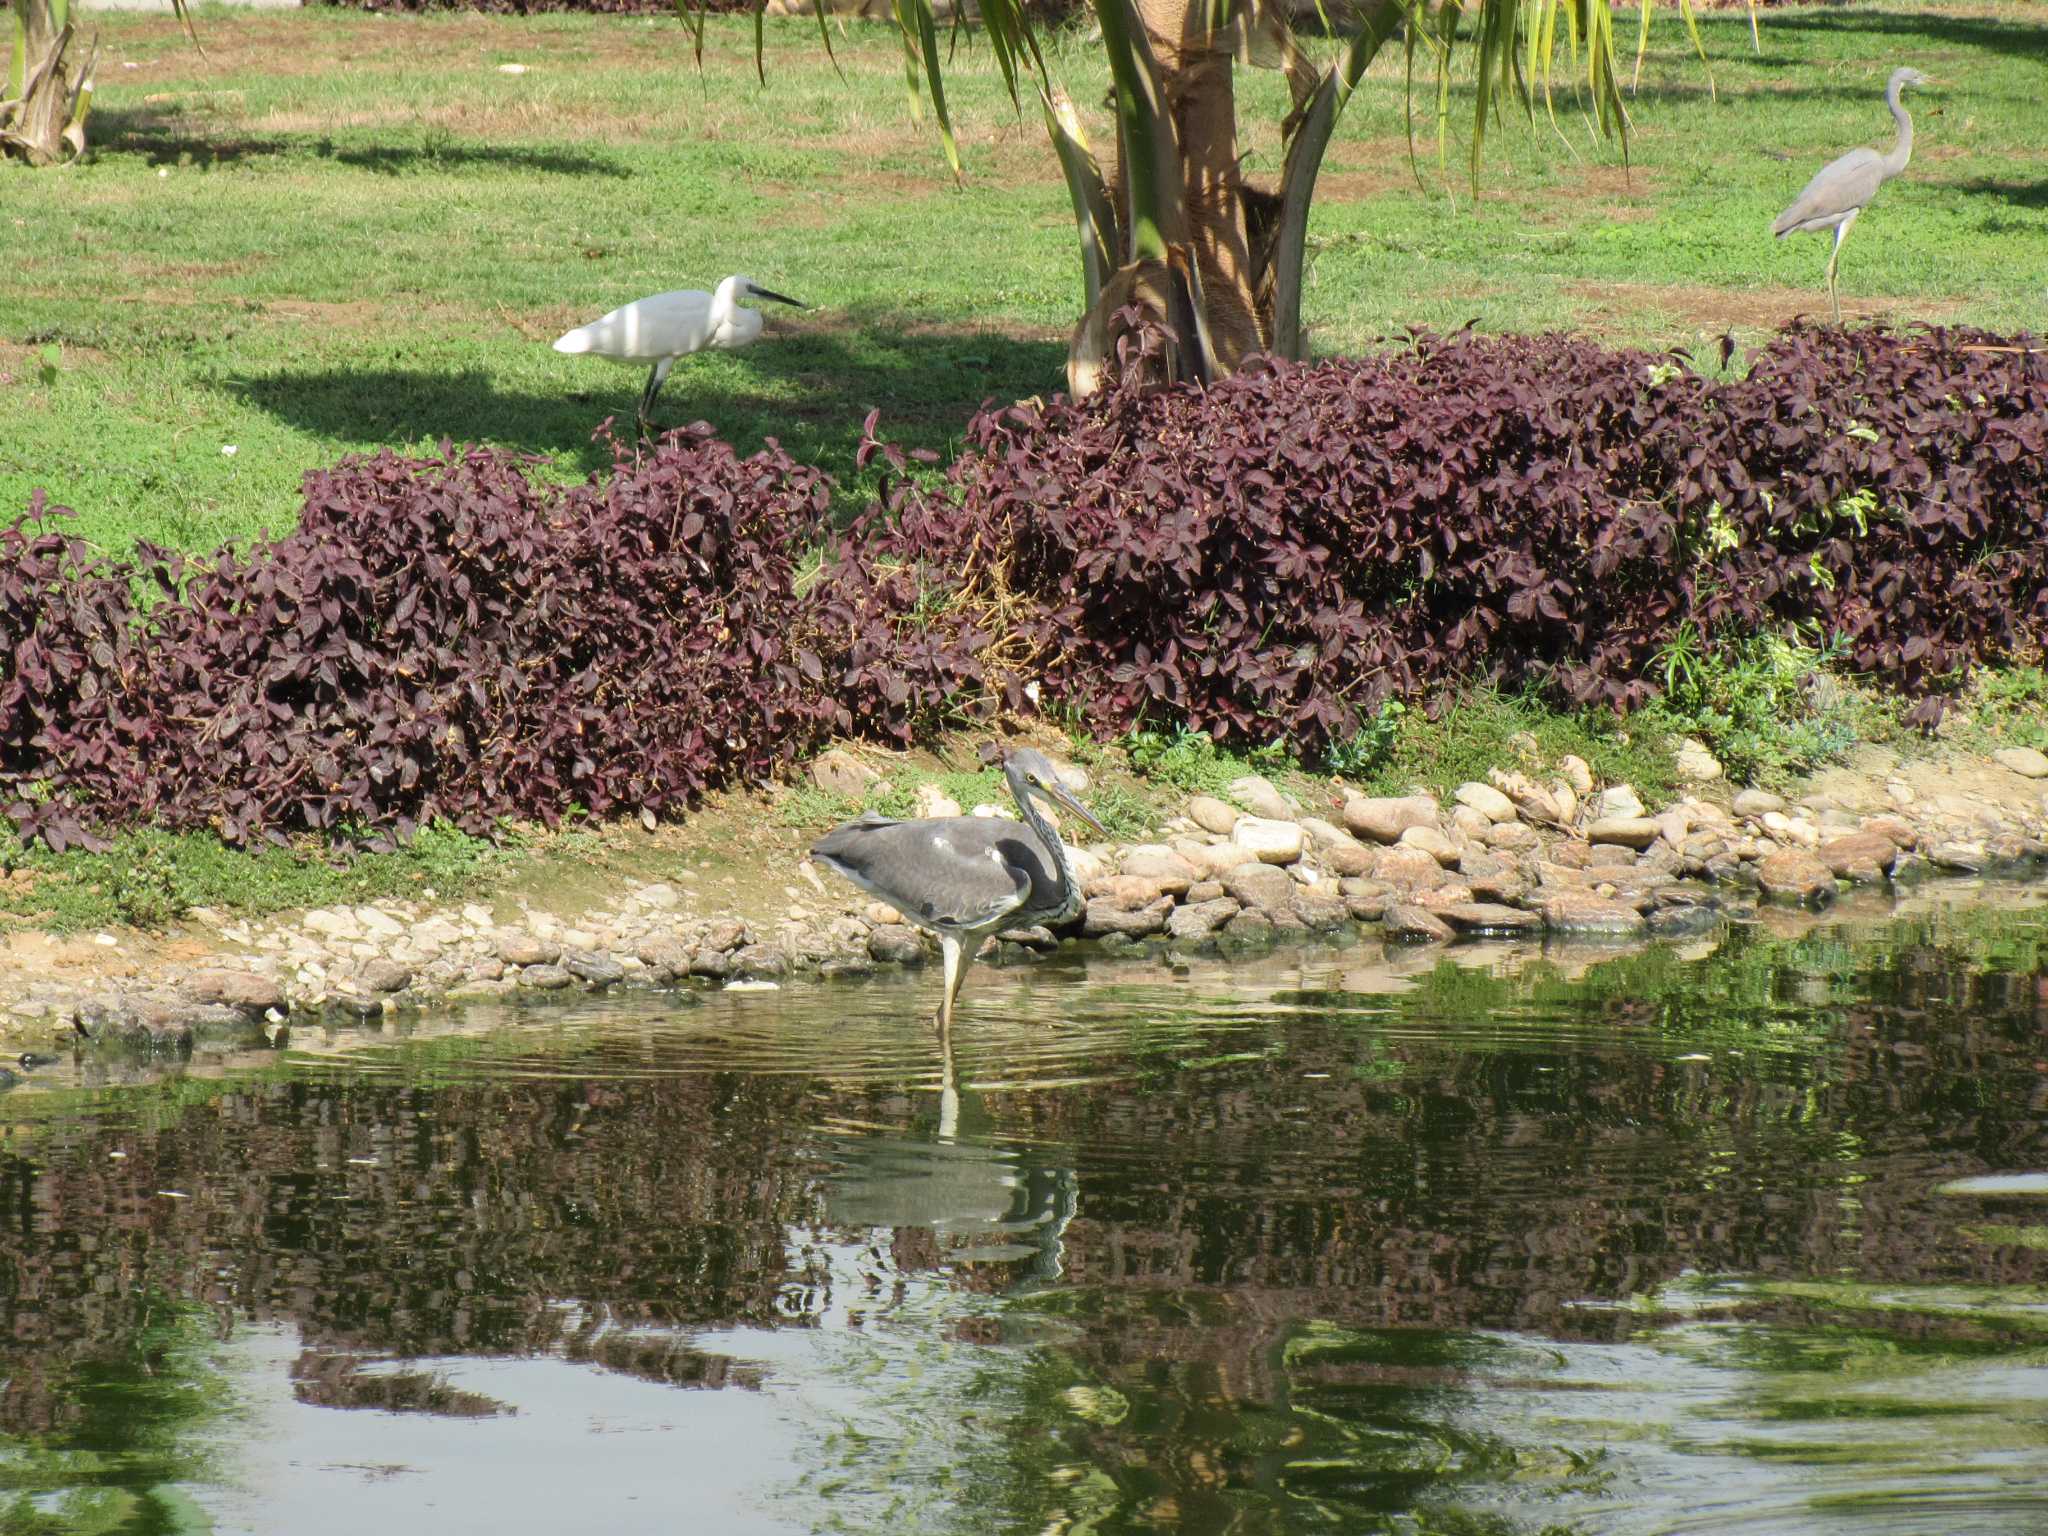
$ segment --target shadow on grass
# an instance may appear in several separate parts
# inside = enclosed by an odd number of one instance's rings
[[[1009,401],[1062,388],[1065,348],[1058,342],[909,321],[888,315],[793,323],[741,355],[713,354],[679,363],[655,408],[656,422],[665,428],[703,419],[742,452],[751,452],[772,435],[793,455],[840,480],[842,508],[873,475],[857,475],[854,462],[866,413],[881,409],[880,432],[892,442],[947,452],[960,444],[966,422],[985,400]],[[229,386],[253,405],[297,428],[357,451],[447,437],[543,455],[586,474],[610,466],[610,451],[591,436],[607,415],[628,432],[645,371],[576,358],[574,380],[557,393],[503,387],[488,371],[379,367],[285,371],[235,381]]]
[[[1765,39],[1775,30],[1793,33],[1851,33],[1858,37],[1896,37],[1926,44],[2010,54],[2037,61],[2043,57],[2044,44],[2041,24],[1921,9],[1893,12],[1845,6],[1795,14],[1768,15],[1762,26]],[[1916,62],[1902,50],[1896,62],[1905,64]],[[1931,64],[1921,66],[1937,76],[1941,71]]]
[[[581,150],[532,145],[493,145],[458,142],[429,131],[419,142],[338,147],[331,138],[312,139],[301,135],[257,135],[209,132],[173,107],[95,111],[92,118],[96,153],[140,155],[150,166],[177,165],[208,169],[269,157],[300,156],[318,158],[381,175],[489,170],[622,178],[631,172],[611,158]]]
[[[1973,179],[1931,183],[1951,191],[1989,198],[2010,206],[2032,209],[2048,208],[2048,180],[2024,181],[2008,178],[1978,177]]]

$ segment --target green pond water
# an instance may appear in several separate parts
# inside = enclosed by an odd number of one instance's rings
[[[280,1053],[199,1059],[163,1078],[88,1059],[38,1067],[0,1108],[0,1533],[223,1532],[1200,1533],[2048,1532],[2048,917],[2026,893],[1983,892],[1889,917],[1769,915],[1714,944],[1627,954],[1495,948],[1392,959],[1366,944],[1189,963],[1063,959],[974,973],[949,1069],[925,1021],[937,977],[591,1002],[565,1011],[297,1037]]]

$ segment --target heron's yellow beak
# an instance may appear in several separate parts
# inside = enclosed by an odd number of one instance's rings
[[[1045,783],[1034,782],[1033,786],[1060,807],[1079,817],[1099,835],[1108,836],[1106,830],[1093,814],[1068,790],[1056,781]]]

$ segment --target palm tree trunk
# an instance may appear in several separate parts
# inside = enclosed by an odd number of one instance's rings
[[[68,0],[9,0],[11,45],[4,97],[0,97],[0,154],[22,158],[32,165],[48,165],[76,158],[85,148],[84,123],[90,105],[97,48],[96,41],[81,62],[75,56]]]

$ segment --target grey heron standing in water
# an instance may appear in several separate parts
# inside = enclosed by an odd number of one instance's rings
[[[1869,148],[1857,148],[1824,166],[1771,227],[1778,238],[1794,232],[1816,232],[1833,229],[1834,241],[1827,267],[1827,283],[1835,322],[1842,320],[1836,288],[1836,269],[1840,248],[1850,228],[1884,183],[1904,171],[1911,155],[1913,135],[1912,121],[1900,101],[1903,88],[1934,83],[1915,68],[1901,67],[1892,73],[1885,94],[1886,103],[1898,127],[1893,150],[1881,156]]]
[[[637,300],[564,334],[553,343],[554,350],[567,354],[592,354],[629,366],[649,364],[652,368],[639,402],[637,416],[643,434],[651,431],[650,413],[655,399],[677,360],[704,348],[735,349],[751,344],[762,332],[765,321],[760,312],[740,306],[743,299],[765,299],[802,309],[802,302],[759,286],[743,274],[726,277],[712,294],[699,290],[670,291]]]
[[[1000,755],[1003,772],[1023,818],[1022,825],[1000,817],[970,816],[897,820],[871,813],[837,827],[811,848],[811,856],[902,914],[905,921],[938,935],[944,959],[944,985],[937,1020],[942,1036],[949,1039],[954,1006],[969,964],[989,936],[1004,929],[1066,922],[1079,908],[1082,898],[1057,829],[1034,802],[1039,798],[1072,813],[1101,834],[1103,827],[1060,781],[1050,761],[1034,749],[1021,748]]]

